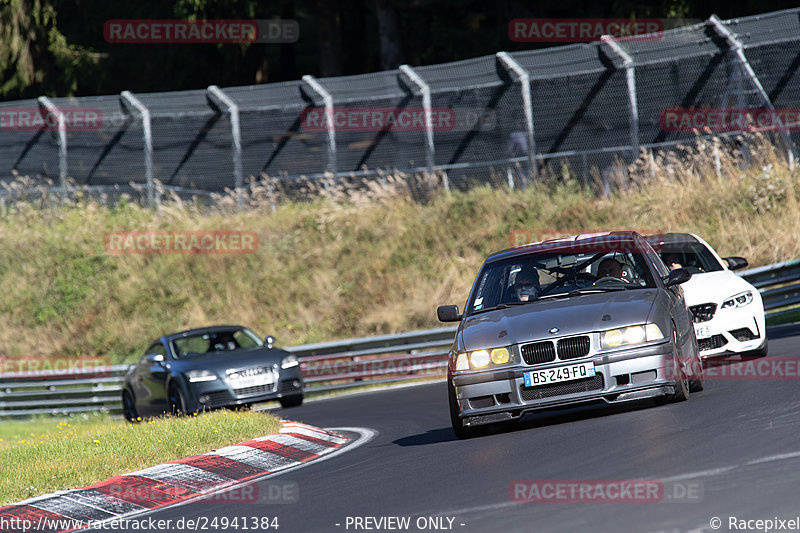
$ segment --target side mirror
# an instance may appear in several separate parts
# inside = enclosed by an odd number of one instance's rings
[[[666,287],[669,287],[681,284],[687,282],[691,277],[691,273],[683,268],[678,268],[671,271],[663,280]]]
[[[265,346],[268,348],[273,348],[276,341],[276,340],[273,336],[269,335],[268,335],[264,337]]]
[[[459,312],[457,305],[442,305],[437,308],[437,317],[439,321],[444,322],[457,322],[461,320],[463,316]]]
[[[146,360],[151,364],[160,363],[164,361],[164,355],[159,353],[153,353],[155,354],[150,354],[146,356]]]
[[[745,258],[736,256],[732,256],[730,257],[726,257],[722,259],[727,263],[730,270],[736,270],[747,267],[749,264]]]

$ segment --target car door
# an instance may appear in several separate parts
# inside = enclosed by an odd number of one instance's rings
[[[162,342],[154,342],[147,350],[145,355],[142,360],[142,380],[145,393],[148,398],[146,411],[150,414],[159,414],[167,409],[167,403],[166,382],[168,371],[165,365],[166,361],[166,350]],[[162,362],[152,361],[147,357],[155,354],[160,354],[164,359]]]

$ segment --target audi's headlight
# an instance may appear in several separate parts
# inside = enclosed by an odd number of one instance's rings
[[[639,344],[646,342],[663,339],[664,335],[656,324],[651,324],[637,325],[612,329],[601,332],[600,337],[601,349],[607,349]]]
[[[281,368],[286,369],[294,367],[299,365],[299,362],[296,356],[292,354],[284,358],[281,363]]]
[[[458,353],[456,357],[455,371],[465,370],[485,368],[491,365],[502,365],[515,361],[508,347],[501,347],[492,349],[483,349],[470,352]]]
[[[743,307],[749,304],[753,301],[753,295],[752,291],[744,291],[746,292],[739,293],[724,301],[721,306],[721,309],[732,308],[736,308]]]
[[[190,383],[213,381],[217,379],[217,375],[208,370],[191,370],[185,373]]]

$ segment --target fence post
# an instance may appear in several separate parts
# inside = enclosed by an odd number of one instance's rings
[[[708,20],[716,32],[727,41],[730,50],[734,51],[747,76],[752,82],[766,107],[774,113],[772,118],[777,122],[780,134],[785,146],[791,170],[794,168],[794,162],[796,158],[795,147],[782,122],[779,116],[773,112],[775,109],[769,97],[751,66],[744,53],[744,48],[742,44],[730,30],[722,22],[716,15],[712,14]]]
[[[38,100],[39,105],[49,113],[57,118],[58,159],[59,169],[59,185],[61,190],[62,198],[66,197],[66,181],[68,172],[66,126],[64,113],[57,108],[47,96],[40,96]]]
[[[320,84],[316,78],[310,75],[303,75],[302,80],[315,92],[322,97],[325,107],[328,137],[328,170],[335,175],[337,174],[337,151],[334,118],[333,99],[331,94]],[[327,190],[328,185],[326,180],[325,185]]]
[[[142,122],[145,164],[146,187],[148,207],[153,207],[155,202],[153,174],[153,146],[152,141],[151,118],[150,112],[144,104],[129,91],[126,90],[121,92],[121,102],[127,111],[130,106],[134,108],[140,113]]]
[[[242,190],[243,186],[243,175],[241,153],[240,117],[238,105],[229,97],[216,85],[210,85],[207,89],[207,95],[211,103],[220,108],[225,108],[230,115],[231,124],[232,146],[233,168],[234,181],[236,193],[237,205],[240,209],[243,207]]]
[[[537,168],[535,160],[536,149],[534,123],[532,104],[532,98],[530,88],[530,76],[526,70],[510,55],[506,52],[497,52],[496,57],[505,68],[513,72],[518,76],[521,87],[521,91],[526,127],[528,146],[528,156],[530,161],[532,176],[535,180],[537,176]],[[523,188],[527,185],[523,182]]]
[[[606,44],[622,59],[624,67],[626,71],[626,80],[628,92],[629,108],[629,125],[631,140],[632,157],[634,161],[639,157],[639,133],[638,129],[639,123],[638,104],[636,90],[635,71],[635,67],[633,59],[611,35],[602,35],[601,40]]]
[[[433,130],[431,92],[429,84],[407,64],[403,64],[398,69],[409,78],[419,89],[421,94],[425,116],[426,150],[426,164],[432,174],[434,172],[435,162],[435,148]],[[449,191],[449,184],[445,172],[444,188]]]

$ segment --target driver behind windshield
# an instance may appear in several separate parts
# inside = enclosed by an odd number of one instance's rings
[[[598,272],[597,274],[598,280],[609,277],[618,279],[622,281],[627,282],[624,277],[623,266],[620,262],[612,258],[606,258],[601,261],[598,266]]]
[[[525,265],[516,276],[515,281],[514,288],[517,299],[521,302],[527,302],[537,299],[541,291],[538,270],[531,265]]]

